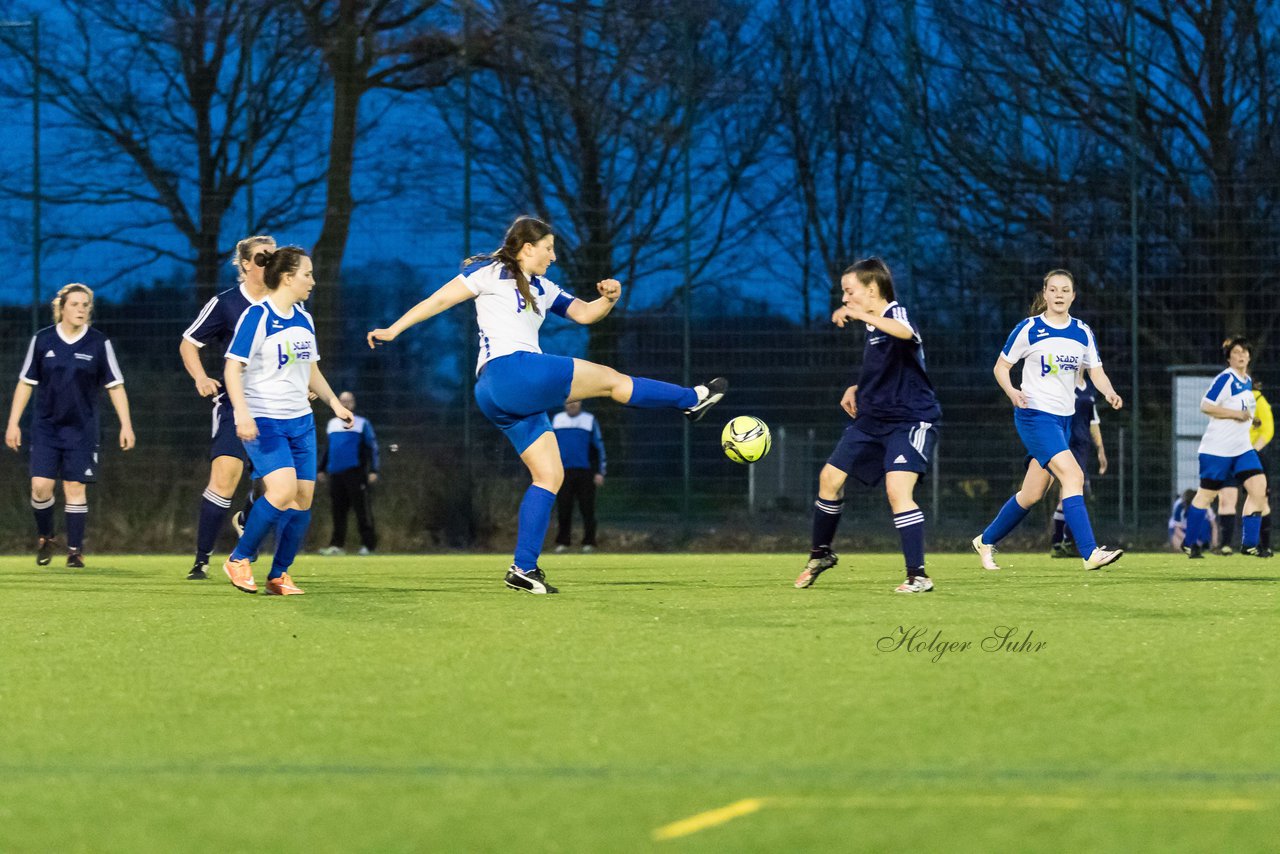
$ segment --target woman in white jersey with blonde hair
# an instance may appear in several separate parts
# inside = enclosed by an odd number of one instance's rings
[[[1241,529],[1242,553],[1260,557],[1259,544],[1262,516],[1270,511],[1266,495],[1267,483],[1262,462],[1251,440],[1250,431],[1257,404],[1248,370],[1251,358],[1252,345],[1245,337],[1227,339],[1222,348],[1228,367],[1216,377],[1201,402],[1200,408],[1209,418],[1199,449],[1200,486],[1187,513],[1186,534],[1182,549],[1192,558],[1201,558],[1203,550],[1209,546],[1209,525],[1206,511],[1224,486],[1234,481],[1240,483],[1246,492]]]
[[[1091,328],[1068,313],[1076,296],[1075,280],[1067,270],[1054,269],[1045,276],[1030,317],[1020,322],[1010,335],[993,369],[998,383],[1014,405],[1014,425],[1028,452],[1027,467],[1021,489],[1008,500],[994,520],[972,543],[986,569],[999,570],[994,558],[994,546],[1014,529],[1043,496],[1055,478],[1060,482],[1063,512],[1067,526],[1071,528],[1086,570],[1097,570],[1118,560],[1124,552],[1097,545],[1083,497],[1085,475],[1070,449],[1071,421],[1075,413],[1075,389],[1079,372],[1086,371],[1097,389],[1114,409],[1120,409],[1123,403],[1104,371]],[[1010,374],[1013,365],[1022,363],[1021,389],[1013,385]]]
[[[620,296],[621,284],[612,278],[596,284],[599,297],[589,302],[574,297],[544,277],[555,257],[555,236],[549,224],[525,215],[513,221],[497,251],[464,260],[461,273],[386,328],[373,329],[367,337],[370,348],[393,340],[403,331],[464,301],[475,299],[480,341],[475,397],[481,410],[509,439],[533,478],[519,509],[517,542],[513,562],[504,579],[507,587],[536,594],[556,593],[537,564],[564,473],[557,443],[547,412],[571,400],[606,397],[632,407],[678,409],[694,422],[723,397],[728,383],[721,377],[691,388],[620,373],[612,368],[579,359],[542,353],[537,337],[548,311],[583,325],[597,323],[610,313]]]

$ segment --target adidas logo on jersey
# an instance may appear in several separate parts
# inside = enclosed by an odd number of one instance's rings
[[[93,476],[93,472],[91,468],[85,470],[84,475],[84,476],[89,477]]]
[[[55,352],[51,349],[45,354],[45,358],[51,358],[55,357]]]
[[[899,454],[892,464],[904,464],[908,462],[904,455]]]

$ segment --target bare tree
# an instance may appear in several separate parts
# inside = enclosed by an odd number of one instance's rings
[[[321,176],[319,159],[309,153],[296,129],[318,89],[319,78],[291,21],[273,5],[243,0],[62,0],[69,29],[45,40],[53,46],[42,55],[43,95],[75,143],[58,153],[57,168],[48,170],[44,201],[74,212],[74,223],[48,234],[48,240],[75,246],[100,240],[141,250],[151,260],[166,257],[193,265],[200,300],[213,293],[230,239],[223,238],[227,217],[250,182],[261,182],[267,202],[255,210],[252,230],[282,228],[307,217],[306,198]],[[24,193],[23,187],[4,186],[9,195]],[[181,239],[180,248],[167,236],[176,230]]]
[[[503,58],[492,75],[477,75],[469,125],[456,101],[446,115],[459,142],[473,147],[478,170],[507,214],[530,211],[554,221],[563,239],[557,248],[568,285],[590,292],[598,280],[615,275],[625,280],[624,301],[636,295],[635,284],[649,274],[683,269],[681,245],[691,230],[691,272],[696,278],[711,264],[735,231],[734,189],[748,177],[767,132],[760,111],[733,112],[750,97],[752,51],[746,41],[742,9],[728,1],[692,5],[674,0],[637,4],[567,0],[538,4],[538,26],[511,27],[526,4],[499,0],[483,10],[484,25],[501,35],[494,51]],[[609,362],[616,347],[617,323],[591,328],[591,357]],[[650,294],[652,304],[674,296]]]

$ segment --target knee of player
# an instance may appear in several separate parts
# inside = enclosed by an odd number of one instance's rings
[[[820,471],[819,486],[821,497],[828,500],[834,500],[842,497],[845,483],[848,475],[843,471],[831,465],[827,465]]]

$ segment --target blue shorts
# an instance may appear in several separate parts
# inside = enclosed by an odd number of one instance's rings
[[[885,431],[867,432],[856,419],[846,429],[827,463],[869,486],[877,485],[889,471],[907,471],[925,475],[937,441],[937,430],[935,425],[925,422],[880,423]]]
[[[1049,471],[1049,461],[1059,453],[1070,450],[1069,438],[1073,416],[1069,415],[1062,416],[1031,409],[1014,409],[1015,428],[1029,455],[1045,470]]]
[[[573,358],[522,351],[497,358],[484,364],[475,388],[475,399],[484,415],[500,429],[520,455],[543,434],[552,431],[548,410],[561,407],[569,396],[574,372]]]
[[[30,448],[30,463],[29,468],[31,477],[86,483],[95,483],[98,467],[98,446],[93,446],[70,449],[41,444],[32,444]]]
[[[251,461],[257,477],[263,477],[277,470],[290,467],[294,469],[298,480],[315,481],[317,469],[317,443],[314,417],[310,414],[290,419],[255,418],[259,433],[256,440],[242,443]]]
[[[242,442],[236,434],[233,409],[224,391],[214,396],[214,405],[212,419],[212,438],[209,455],[210,461],[222,456],[230,456],[247,462],[249,458]]]
[[[1199,458],[1199,472],[1202,488],[1213,490],[1221,489],[1230,479],[1243,480],[1255,474],[1264,473],[1263,465],[1257,452],[1251,449],[1243,454],[1233,457],[1224,457],[1200,453]]]

